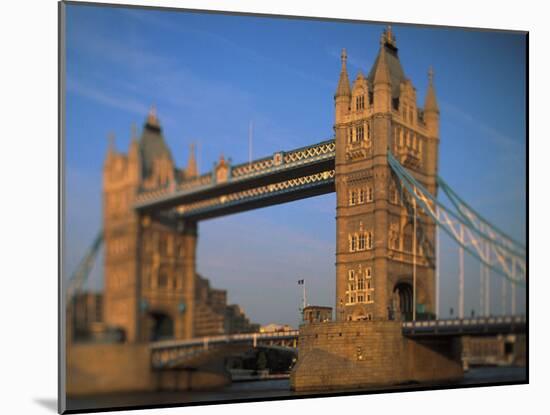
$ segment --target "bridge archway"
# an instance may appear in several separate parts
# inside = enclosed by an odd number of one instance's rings
[[[407,282],[400,282],[395,285],[393,292],[396,300],[396,305],[398,313],[397,316],[406,321],[411,321],[413,314],[413,288],[411,284]]]
[[[156,341],[172,339],[174,338],[174,322],[172,318],[167,314],[163,312],[157,311],[152,311],[148,313],[149,341]]]

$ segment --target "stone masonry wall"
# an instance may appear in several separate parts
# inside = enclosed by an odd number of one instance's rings
[[[347,389],[400,384],[411,382],[434,382],[451,380],[461,378],[463,374],[460,362],[460,343],[452,339],[426,342],[419,342],[403,337],[401,333],[401,323],[392,321],[353,321],[311,324],[300,328],[298,360],[291,375],[291,387],[296,391],[315,390]]]

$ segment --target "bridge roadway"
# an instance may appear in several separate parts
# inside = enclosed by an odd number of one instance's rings
[[[502,334],[517,334],[526,332],[526,318],[523,316],[498,316],[494,317],[486,317],[459,319],[452,319],[427,321],[403,322],[402,332],[404,336],[416,338],[425,337],[460,336],[466,335],[475,336],[486,336]]]
[[[227,353],[228,349],[236,351],[244,351],[252,347],[265,347],[267,342],[270,348],[281,349],[289,351],[296,348],[299,330],[293,330],[287,331],[263,333],[249,333],[226,335],[212,336],[183,340],[172,340],[155,342],[150,344],[152,366],[156,369],[171,368],[183,362],[187,364],[191,362],[198,363],[206,354],[211,355],[222,353]],[[290,346],[283,346],[288,343]]]
[[[279,332],[235,334],[204,337],[185,340],[172,340],[155,342],[150,344],[152,367],[156,369],[172,368],[180,364],[196,364],[217,354],[222,355],[230,350],[243,351],[250,348],[263,347],[284,349],[290,351],[297,347],[299,336],[299,330]],[[407,322],[402,322],[402,335],[411,338],[432,338],[454,336],[488,336],[501,334],[526,333],[526,318],[522,316],[500,316],[498,317],[486,317],[459,319],[449,319],[425,321]]]

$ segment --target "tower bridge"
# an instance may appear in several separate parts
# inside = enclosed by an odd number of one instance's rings
[[[103,178],[104,218],[102,236],[105,246],[105,322],[124,331],[129,344],[147,342],[150,337],[147,329],[152,313],[164,315],[172,330],[173,342],[151,345],[152,365],[158,368],[220,346],[258,341],[256,333],[207,339],[195,337],[195,284],[198,223],[202,220],[332,192],[336,192],[336,259],[335,322],[305,325],[290,335],[298,341],[298,362],[292,374],[292,386],[300,390],[358,386],[395,382],[453,379],[462,376],[458,339],[465,335],[525,333],[527,322],[516,315],[516,288],[527,284],[526,248],[480,216],[439,177],[439,111],[431,68],[423,108],[417,104],[416,90],[401,66],[395,37],[389,28],[382,34],[378,55],[367,76],[360,72],[350,86],[345,49],[342,53],[342,65],[334,99],[335,105],[334,138],[301,148],[281,151],[248,163],[234,165],[222,156],[210,172],[199,174],[193,150],[186,168],[177,168],[162,135],[159,119],[153,110],[149,115],[140,138],[133,136],[127,154],[117,152],[111,144],[106,157]],[[437,228],[447,233],[458,246],[460,256],[458,320],[437,321],[438,299],[437,260]],[[464,319],[464,251],[480,262],[482,271],[486,320]],[[504,278],[511,288],[512,315],[489,320],[489,272]],[[81,286],[98,245],[97,241],[77,272],[70,288]],[[440,190],[452,203],[446,206],[437,197]]]

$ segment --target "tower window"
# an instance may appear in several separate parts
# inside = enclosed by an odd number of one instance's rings
[[[372,232],[368,231],[367,233],[366,231],[366,245],[367,249],[372,249],[373,247],[373,236]]]
[[[356,110],[360,110],[364,109],[364,96],[362,95],[357,97],[356,98]]]
[[[360,190],[359,188],[359,194],[358,202],[359,204],[363,204],[365,201],[365,190],[361,188]]]
[[[358,280],[358,290],[364,290],[365,288],[365,282],[364,277],[360,276]]]
[[[372,274],[372,269],[369,267],[365,269],[365,275],[367,279],[371,278]]]
[[[355,271],[353,270],[349,270],[348,273],[348,278],[351,282],[352,281],[355,279]]]
[[[351,143],[353,142],[353,128],[350,128],[349,131],[348,138],[348,142]]]
[[[353,252],[357,250],[357,237],[356,235],[352,235],[350,238],[350,251]]]
[[[372,202],[373,200],[373,188],[370,186],[369,185],[366,189],[366,201],[368,202]]]
[[[364,137],[364,130],[363,126],[358,126],[360,127],[356,127],[356,141],[363,141]]]
[[[362,233],[359,235],[358,248],[360,250],[365,250],[366,241],[365,239],[365,235],[366,234]]]
[[[356,205],[357,203],[357,192],[355,190],[351,190],[353,191],[350,191],[349,205],[352,206]]]

